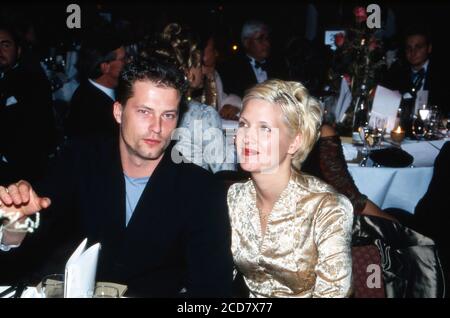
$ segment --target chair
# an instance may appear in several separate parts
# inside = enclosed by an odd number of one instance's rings
[[[352,247],[352,259],[353,281],[353,298],[384,298],[386,297],[384,281],[382,271],[381,257],[378,248],[374,245],[366,245],[362,246],[356,246]]]
[[[355,216],[352,239],[354,268],[355,297],[366,297],[383,296],[372,288],[373,283],[369,280],[377,276],[368,277],[376,271],[375,266],[380,265],[382,282],[386,298],[440,298],[444,296],[445,283],[443,271],[434,241],[427,237],[397,222],[373,216]],[[364,285],[364,277],[369,284]],[[374,263],[369,271],[367,267]]]

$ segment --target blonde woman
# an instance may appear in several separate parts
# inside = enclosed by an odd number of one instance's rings
[[[242,169],[251,173],[250,181],[232,185],[227,195],[232,229],[232,252],[236,267],[242,274],[252,297],[349,297],[352,276],[351,249],[351,234],[353,219],[353,209],[350,201],[321,180],[300,172],[301,165],[318,138],[322,114],[318,103],[301,83],[270,80],[252,87],[245,95],[236,138],[237,153]]]

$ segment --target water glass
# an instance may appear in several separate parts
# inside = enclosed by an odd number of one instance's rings
[[[109,285],[101,284],[97,284],[95,288],[95,292],[94,293],[93,298],[119,298],[119,290],[115,287]]]
[[[44,298],[64,298],[64,274],[53,274],[46,276],[42,279],[41,284],[41,297]]]

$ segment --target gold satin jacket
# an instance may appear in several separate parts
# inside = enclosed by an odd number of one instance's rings
[[[234,184],[230,187],[228,194],[228,202],[232,232],[232,251],[235,265],[243,275],[250,292],[250,297],[348,297],[351,291],[352,272],[351,241],[353,218],[353,209],[349,200],[318,178],[304,174],[295,179],[291,179],[269,214],[265,233],[262,237],[259,214],[256,204],[256,194],[253,181]]]

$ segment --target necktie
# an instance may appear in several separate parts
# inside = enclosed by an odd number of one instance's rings
[[[412,74],[412,82],[413,86],[416,90],[420,89],[423,80],[425,76],[425,70],[426,69],[422,68],[420,70]]]

